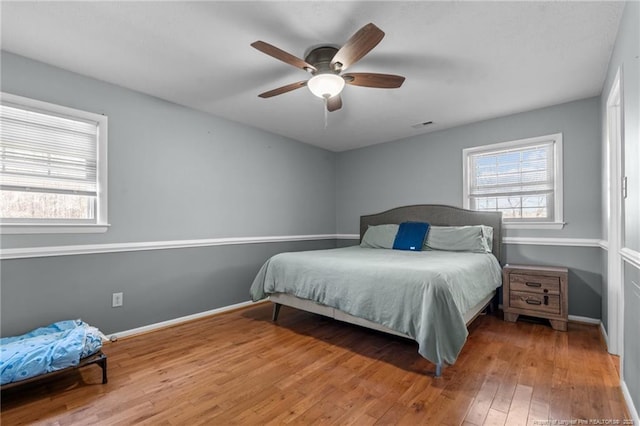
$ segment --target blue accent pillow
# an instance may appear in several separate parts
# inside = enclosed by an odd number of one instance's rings
[[[421,251],[423,246],[424,241],[430,226],[429,223],[417,222],[405,222],[400,224],[393,245],[393,249],[400,250]]]

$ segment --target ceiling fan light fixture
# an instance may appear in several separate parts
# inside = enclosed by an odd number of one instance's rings
[[[331,73],[326,73],[322,74],[318,74],[314,76],[307,82],[307,86],[311,92],[311,93],[320,98],[326,99],[340,94],[345,85],[345,80],[338,75]]]
[[[250,45],[261,52],[285,63],[308,72],[312,75],[311,79],[290,84],[259,94],[259,98],[269,98],[289,92],[307,86],[312,94],[324,101],[325,112],[333,112],[342,108],[342,98],[340,94],[346,84],[363,87],[387,89],[397,89],[403,84],[405,77],[397,75],[374,73],[357,73],[341,74],[365,56],[381,41],[385,33],[373,24],[369,23],[362,27],[341,46],[325,44],[310,47],[305,53],[305,59],[300,58],[261,40],[255,42]]]

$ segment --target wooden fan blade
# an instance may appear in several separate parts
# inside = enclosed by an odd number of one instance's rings
[[[266,54],[286,63],[295,67],[300,68],[306,71],[317,71],[317,69],[312,65],[303,60],[268,43],[261,41],[257,41],[251,44],[251,46],[260,51]]]
[[[331,65],[334,70],[344,70],[355,63],[363,57],[377,45],[386,34],[372,23],[369,23],[356,32],[338,51],[331,61]]]
[[[398,88],[403,84],[405,77],[397,75],[372,73],[349,73],[342,76],[347,84],[358,86],[376,88]]]
[[[342,108],[342,100],[340,95],[339,94],[334,96],[327,99],[326,107],[329,112],[332,112]]]
[[[295,83],[289,84],[257,95],[262,98],[268,98],[289,92],[296,89],[307,86],[307,81],[300,81]]]

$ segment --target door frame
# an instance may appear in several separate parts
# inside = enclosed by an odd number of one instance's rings
[[[622,180],[624,176],[624,167],[623,138],[624,122],[622,88],[622,67],[619,67],[610,89],[606,104],[606,125],[607,157],[607,192],[607,224],[608,228],[607,283],[607,325],[608,349],[611,354],[622,356],[624,343],[623,338],[624,304],[623,290],[624,274],[623,260],[620,251],[624,245],[624,200],[622,194]]]

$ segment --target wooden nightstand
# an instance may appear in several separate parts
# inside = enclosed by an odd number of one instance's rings
[[[519,315],[524,315],[549,319],[553,329],[567,332],[568,312],[568,269],[563,267],[506,265],[503,269],[503,308],[505,321],[513,322],[517,321]]]

